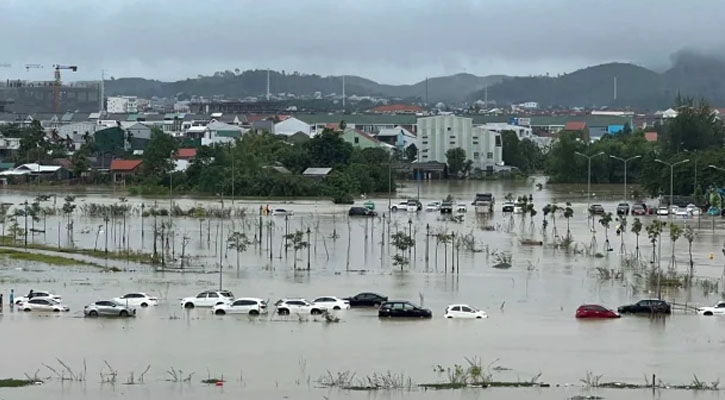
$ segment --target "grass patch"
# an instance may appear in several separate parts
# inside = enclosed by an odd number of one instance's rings
[[[432,383],[420,384],[419,387],[437,390],[461,389],[468,387],[467,383],[456,382],[450,383]]]
[[[83,255],[97,258],[108,259],[123,261],[130,261],[147,264],[158,264],[151,253],[147,253],[130,251],[110,251],[107,253],[102,250],[67,248],[60,248],[53,246],[38,244],[30,244],[26,245],[28,249],[32,249],[50,251],[62,253]],[[17,242],[11,242],[9,243],[1,243],[2,246],[18,248],[25,248],[24,244]]]
[[[21,379],[7,378],[5,379],[0,379],[0,388],[22,387],[32,385],[36,383],[36,381],[25,379]]]
[[[207,384],[216,384],[220,382],[222,383],[225,381],[222,379],[215,378],[211,378],[209,379],[205,379],[201,381],[202,383]]]
[[[60,266],[74,266],[78,265],[89,266],[111,271],[118,271],[118,268],[106,267],[96,263],[87,262],[59,256],[52,255],[31,253],[22,251],[18,251],[6,249],[0,249],[0,256],[5,256],[13,260],[45,263],[46,264]]]

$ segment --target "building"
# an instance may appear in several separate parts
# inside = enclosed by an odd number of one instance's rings
[[[138,98],[135,96],[113,96],[107,98],[106,110],[110,113],[134,113],[138,112]]]
[[[110,166],[110,170],[112,177],[112,183],[122,182],[125,186],[127,180],[132,181],[136,179],[143,169],[143,160],[134,160],[112,159]]]
[[[477,125],[485,129],[496,132],[501,133],[505,131],[511,131],[515,132],[519,140],[528,139],[532,139],[533,135],[533,131],[531,127],[527,126],[508,124],[510,123],[488,123],[481,125]]]
[[[381,129],[379,133],[375,136],[379,141],[394,146],[397,150],[402,151],[413,145],[417,149],[419,148],[417,136],[401,126],[395,126],[397,127]]]
[[[273,132],[278,135],[291,136],[298,132],[302,132],[308,135],[312,134],[311,133],[311,126],[307,123],[294,117],[291,117],[275,124],[274,123]]]
[[[353,147],[357,147],[362,149],[373,148],[377,148],[382,147],[391,148],[394,146],[382,143],[374,137],[360,130],[349,128],[347,128],[342,134],[341,136],[345,142],[350,143]]]
[[[433,161],[447,163],[446,151],[460,147],[465,151],[467,159],[471,159],[474,168],[483,169],[492,169],[502,163],[502,143],[500,133],[488,130],[483,127],[473,127],[471,118],[467,118],[450,115],[419,118],[417,121],[420,149],[418,160],[422,163],[427,163]]]
[[[576,132],[580,134],[582,140],[589,143],[590,137],[590,130],[585,121],[571,121],[567,122],[562,131],[572,132]],[[594,136],[601,137],[606,131],[606,127],[593,127],[596,133]]]
[[[208,124],[205,128],[204,135],[201,140],[201,144],[206,146],[223,143],[233,143],[235,139],[240,138],[243,132],[242,128],[237,126],[215,121]]]
[[[397,104],[393,104],[389,105],[383,105],[375,107],[369,110],[371,113],[378,114],[414,114],[421,113],[425,110],[420,106],[415,105]]]
[[[539,105],[538,102],[530,101],[526,101],[528,102],[521,103],[517,106],[524,109],[538,109]]]
[[[658,133],[655,131],[648,131],[650,132],[645,132],[644,136],[646,141],[649,142],[657,142],[658,140]]]

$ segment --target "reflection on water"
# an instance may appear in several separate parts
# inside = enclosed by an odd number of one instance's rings
[[[600,280],[597,268],[620,270],[622,261],[618,253],[620,239],[633,252],[636,237],[628,231],[620,238],[610,229],[613,251],[598,259],[545,246],[521,245],[520,237],[552,242],[552,220],[544,237],[542,230],[543,213],[534,217],[532,236],[530,219],[496,212],[489,220],[476,219],[470,203],[476,192],[494,191],[500,204],[505,194],[532,194],[537,209],[549,202],[572,201],[575,214],[570,226],[575,240],[586,247],[592,235],[585,216],[586,194],[581,185],[549,186],[538,192],[532,180],[517,182],[424,182],[419,186],[423,203],[451,195],[470,206],[461,224],[433,212],[399,213],[373,220],[347,219],[347,207],[308,199],[283,205],[296,213],[287,220],[288,231],[311,229],[310,271],[292,271],[294,250],[284,251],[285,217],[263,217],[263,238],[271,221],[272,249],[254,244],[241,254],[238,270],[236,253],[220,242],[220,219],[173,218],[173,257],[179,259],[184,235],[190,239],[187,247],[195,273],[153,272],[143,265],[120,262],[129,272],[107,273],[84,267],[60,267],[2,259],[0,278],[3,293],[45,289],[61,294],[72,310],[70,315],[39,316],[6,309],[0,318],[3,333],[0,350],[8,361],[0,366],[0,376],[53,375],[43,364],[57,366],[56,357],[78,370],[86,359],[88,375],[87,383],[57,382],[25,389],[0,389],[0,397],[36,399],[41,397],[96,398],[120,397],[165,399],[210,397],[289,398],[444,398],[561,399],[588,393],[579,388],[506,389],[357,393],[342,393],[317,388],[314,381],[326,371],[354,371],[361,376],[390,370],[404,373],[418,383],[438,380],[432,366],[465,363],[464,357],[478,356],[506,369],[494,371],[496,380],[527,380],[541,372],[544,383],[577,385],[588,369],[607,381],[622,380],[637,383],[654,373],[665,382],[688,383],[693,374],[706,381],[717,380],[725,341],[725,318],[706,318],[678,311],[669,318],[626,317],[609,321],[574,321],[573,314],[581,303],[597,303],[613,307],[651,296],[630,272],[625,280]],[[348,296],[367,290],[420,303],[433,311],[434,319],[421,321],[379,321],[374,310],[351,310],[340,314],[341,323],[328,323],[300,318],[215,316],[207,309],[182,310],[178,299],[218,285],[219,248],[223,248],[224,286],[238,296],[256,296],[274,301],[281,297]],[[80,311],[88,302],[138,290],[161,297],[160,306],[142,309],[134,320],[86,320]],[[725,238],[720,220],[714,234],[709,221],[703,220],[692,249],[698,277],[721,278],[724,261],[720,248]],[[123,248],[123,221],[111,222],[107,233],[103,219],[85,217],[79,209],[74,218],[74,246],[98,249],[108,235],[109,251]],[[143,220],[134,212],[126,218],[127,248],[149,252],[153,249],[153,216]],[[390,262],[395,249],[388,245],[391,232],[411,229],[417,242],[410,265],[401,270]],[[431,231],[473,236],[475,252],[464,248],[456,256],[456,272],[451,271],[451,246],[429,237],[426,263],[426,225]],[[59,233],[62,247],[68,245],[64,218],[47,216],[44,232],[29,237],[30,242],[57,246]],[[452,321],[441,318],[445,307],[452,303],[467,303],[485,310],[491,317],[483,321]],[[119,371],[119,382],[151,365],[145,385],[101,385],[98,374],[106,361]],[[667,300],[700,305],[714,304],[719,298],[695,289],[667,292]],[[638,395],[661,399],[695,397],[691,392],[626,392],[601,390],[595,393],[608,399]],[[224,237],[234,230],[258,235],[258,216],[224,220]],[[618,186],[595,187],[596,199],[613,212],[622,188]],[[190,384],[166,382],[169,368],[195,373]],[[512,255],[511,269],[493,269],[495,249]],[[687,243],[681,239],[676,246],[677,263],[682,272],[688,264]],[[79,195],[77,204],[117,202],[113,196]],[[25,192],[1,190],[2,202],[24,202]],[[180,207],[220,204],[214,200],[174,199]],[[229,380],[221,389],[200,384],[208,375]],[[236,200],[234,206],[255,213],[261,203]],[[668,263],[671,245],[666,237],[662,240],[663,267]],[[639,238],[643,257],[648,257],[652,247],[644,234]],[[402,189],[399,198],[418,194],[414,181]],[[298,266],[307,267],[307,249],[297,252]],[[379,213],[385,212],[387,198],[374,199]],[[604,241],[603,227],[595,225],[600,250]],[[556,222],[559,233],[566,232],[566,221],[560,216]],[[717,393],[700,393],[697,398],[719,398]],[[133,209],[140,209],[141,199],[130,198]],[[493,225],[494,232],[481,229]]]

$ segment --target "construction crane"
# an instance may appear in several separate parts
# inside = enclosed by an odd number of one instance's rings
[[[25,68],[27,72],[28,71],[31,69],[39,69],[43,68],[43,65],[41,64],[25,64]]]
[[[61,75],[60,70],[70,70],[76,72],[78,68],[77,66],[70,66],[57,64],[53,66],[55,70],[54,75],[55,80],[54,81],[54,108],[56,113],[60,113],[60,95],[61,79]]]

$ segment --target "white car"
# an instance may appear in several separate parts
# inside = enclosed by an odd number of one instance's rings
[[[702,307],[697,309],[698,314],[706,316],[721,315],[725,315],[725,301],[719,301],[715,306],[709,307]]]
[[[19,307],[22,310],[26,312],[38,311],[43,312],[66,312],[70,311],[70,308],[53,299],[49,297],[36,297],[20,304]]]
[[[463,204],[457,204],[456,207],[455,212],[458,213],[466,213],[467,211],[467,209],[465,205]]]
[[[701,212],[701,209],[696,206],[697,205],[691,203],[687,205],[686,209],[691,216],[700,216]]]
[[[293,215],[293,211],[280,208],[279,208],[272,210],[271,214],[274,216],[291,216]]]
[[[268,312],[267,308],[267,304],[265,300],[257,298],[238,298],[231,303],[227,303],[216,305],[211,309],[214,315],[237,314],[241,314],[256,315],[265,314]]]
[[[523,214],[524,212],[524,204],[522,203],[515,203],[513,210],[513,213],[516,214]]]
[[[313,306],[320,309],[322,311],[328,311],[335,310],[333,311],[342,310],[346,310],[350,309],[350,305],[349,301],[345,300],[332,296],[323,296],[317,298],[312,301]]]
[[[20,305],[20,304],[28,301],[35,298],[51,298],[54,300],[61,301],[61,296],[53,294],[47,291],[35,291],[31,290],[28,295],[15,298],[14,301],[16,305]]]
[[[283,299],[275,303],[278,315],[303,314],[311,314],[315,315],[323,313],[319,307],[316,307],[311,303],[303,299]]]
[[[220,304],[231,303],[234,298],[232,292],[225,290],[221,291],[205,291],[198,294],[197,296],[184,298],[180,301],[183,308],[190,309],[197,307],[213,307]]]
[[[483,319],[488,318],[487,314],[483,311],[467,305],[463,304],[457,304],[453,305],[449,305],[445,311],[444,317],[448,319]]]
[[[137,293],[128,293],[122,296],[111,299],[114,303],[128,307],[143,307],[154,306],[158,305],[158,298],[156,297],[149,296],[145,293],[135,292]]]
[[[402,201],[396,204],[392,204],[390,208],[391,208],[391,211],[395,212],[399,210],[406,210],[407,212],[408,206],[408,201],[406,200],[407,201]]]
[[[668,216],[670,211],[668,207],[662,206],[657,208],[656,213],[659,216]]]
[[[435,212],[440,211],[441,206],[441,202],[439,201],[433,201],[435,202],[431,202],[426,205],[426,211]]]
[[[686,208],[678,207],[675,212],[675,215],[679,217],[689,217],[690,215],[690,213]]]

